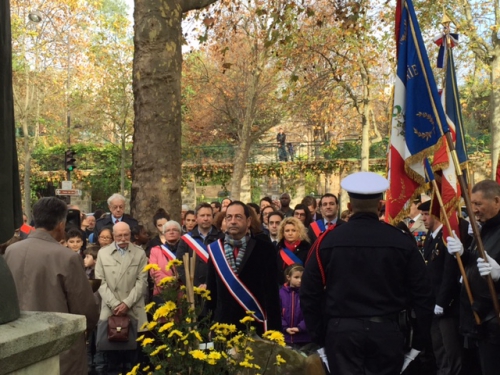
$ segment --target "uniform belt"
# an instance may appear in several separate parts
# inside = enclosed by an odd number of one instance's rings
[[[395,316],[376,316],[372,317],[363,318],[361,319],[365,320],[376,323],[384,323],[397,322],[398,320],[399,319]]]

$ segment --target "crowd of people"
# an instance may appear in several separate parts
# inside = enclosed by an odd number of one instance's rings
[[[146,226],[125,213],[126,198],[114,193],[108,200],[109,214],[97,211],[88,215],[54,197],[40,199],[33,207],[34,229],[26,231],[28,224],[1,250],[14,276],[21,309],[81,314],[87,318],[87,332],[60,358],[61,374],[126,374],[142,357],[136,343],[109,343],[105,337],[109,316],[129,316],[136,334],[148,319],[144,307],[149,302],[163,303],[160,281],[167,276],[176,276],[185,283],[184,267],[169,270],[165,267],[170,260],[197,255],[193,285],[210,290],[212,298],[204,304],[213,321],[244,327],[239,321],[251,310],[257,334],[273,329],[283,332],[287,345],[293,349],[318,352],[323,360],[326,373],[337,374],[495,374],[499,367],[500,327],[485,277],[491,277],[496,288],[500,279],[500,252],[497,245],[500,234],[500,187],[495,181],[483,181],[473,187],[472,196],[475,218],[482,227],[481,238],[488,255],[486,260],[478,256],[477,243],[470,235],[467,220],[461,219],[461,231],[443,239],[443,224],[431,214],[430,201],[423,196],[415,200],[406,219],[394,226],[384,222],[383,194],[388,187],[387,180],[377,174],[360,172],[342,180],[342,188],[349,193],[348,210],[340,212],[337,196],[328,192],[319,199],[308,195],[292,209],[290,195],[284,192],[277,201],[265,196],[258,204],[224,199],[220,202],[202,203],[193,209],[182,206],[182,222],[173,221],[168,212],[160,207],[151,216],[156,233],[148,233]],[[87,279],[101,280],[99,288],[93,294]],[[466,283],[455,258],[459,256],[465,266]],[[463,285],[468,283],[475,299],[472,305]],[[68,211],[81,217],[68,224]],[[142,271],[148,263],[159,265],[146,273]]]

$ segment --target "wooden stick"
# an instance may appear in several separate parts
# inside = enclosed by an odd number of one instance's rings
[[[485,254],[484,246],[481,239],[478,225],[474,218],[474,214],[470,197],[467,193],[463,195],[469,217],[471,218],[470,222],[475,240],[477,245],[477,249],[480,255],[487,263],[487,258]],[[450,132],[448,131],[445,135],[450,150],[458,180],[462,191],[468,191],[467,185],[461,170],[453,140]],[[498,322],[500,323],[500,308],[498,298],[491,274],[486,276],[487,283]]]
[[[185,272],[186,286],[187,295],[188,301],[191,305],[192,304],[194,303],[193,298],[194,295],[193,286],[191,282],[190,275],[189,262],[190,262],[188,253],[187,253],[183,255],[183,263]]]
[[[460,271],[462,278],[471,306],[473,305],[474,301],[473,297],[468,280],[463,264],[460,254],[456,253],[456,258]],[[444,206],[440,192],[436,181],[432,179],[432,185],[437,198],[441,209],[443,213],[445,224],[451,236],[453,234],[452,230],[447,214],[446,210]],[[474,317],[477,325],[481,324],[481,320],[477,313],[473,310]]]
[[[193,251],[193,255],[190,259],[190,278],[191,290],[193,294],[192,297],[192,306],[194,309],[195,305],[194,288],[194,280],[196,264],[196,252]]]

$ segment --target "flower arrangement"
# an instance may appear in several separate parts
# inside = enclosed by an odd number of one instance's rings
[[[145,308],[152,318],[150,322],[144,324],[142,330],[149,331],[137,339],[143,350],[149,357],[150,365],[146,366],[138,364],[127,375],[145,374],[150,375],[204,374],[266,375],[283,374],[307,374],[302,368],[299,372],[287,370],[288,361],[296,369],[303,366],[305,356],[286,348],[283,333],[276,331],[266,331],[261,339],[255,334],[255,330],[251,325],[254,320],[250,311],[239,321],[246,326],[245,331],[237,331],[236,325],[217,323],[211,325],[209,316],[201,317],[203,302],[211,299],[209,290],[194,287],[189,275],[194,273],[194,269],[189,269],[189,264],[194,266],[192,259],[186,258],[183,262],[176,260],[170,261],[166,267],[166,271],[173,270],[184,263],[187,285],[183,285],[176,276],[167,276],[157,284],[163,287],[162,297],[165,303],[158,305],[154,302],[149,303]],[[159,270],[159,265],[148,264],[142,272],[147,272],[151,269]],[[297,368],[297,360],[302,364]]]

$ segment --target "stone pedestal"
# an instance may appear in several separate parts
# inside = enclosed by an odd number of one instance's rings
[[[86,328],[86,320],[84,316],[70,314],[41,312],[21,312],[20,318],[9,323],[0,326],[0,374],[22,375],[59,374],[59,354],[70,347]]]
[[[182,204],[188,206],[190,210],[194,210],[197,205],[197,197],[196,182],[196,178],[193,174],[189,180],[187,181],[185,186],[182,191]]]

